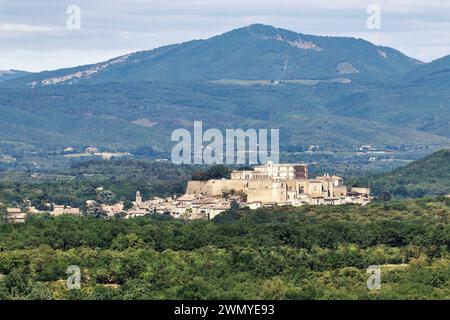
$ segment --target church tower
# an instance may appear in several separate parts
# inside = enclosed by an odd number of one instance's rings
[[[136,194],[136,201],[135,201],[137,205],[141,204],[142,202],[142,197],[140,191],[137,191]]]

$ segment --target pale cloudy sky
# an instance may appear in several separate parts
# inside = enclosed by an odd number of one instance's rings
[[[264,23],[307,34],[349,36],[363,38],[377,44],[393,47],[417,59],[428,61],[450,54],[450,0],[269,0],[96,0],[0,0],[0,69],[17,69],[33,71],[47,70],[97,62],[138,50],[150,49],[163,45],[208,37],[254,23]],[[68,30],[66,26],[68,16],[66,12],[68,5],[78,5],[81,10],[81,30]],[[374,4],[381,8],[381,30],[368,30],[366,23],[368,17],[367,8]]]

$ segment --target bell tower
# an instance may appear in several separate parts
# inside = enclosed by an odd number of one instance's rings
[[[138,205],[142,203],[142,197],[140,191],[137,191],[136,194],[136,201],[135,201]]]

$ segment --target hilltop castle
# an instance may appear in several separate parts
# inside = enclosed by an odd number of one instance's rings
[[[156,198],[143,202],[140,192],[137,192],[133,206],[127,213],[126,218],[142,216],[150,213],[161,214],[168,214],[175,218],[188,219],[211,219],[223,212],[230,209],[233,203],[241,207],[248,207],[253,210],[263,207],[282,206],[286,205],[301,206],[306,204],[315,205],[330,204],[328,205],[355,204],[365,205],[371,201],[370,188],[349,188],[343,184],[343,179],[337,176],[323,175],[310,180],[308,176],[308,166],[304,164],[276,164],[269,162],[265,165],[257,166],[250,170],[236,170],[231,172],[230,179],[213,179],[205,181],[188,181],[186,193],[180,197],[171,197],[166,199]]]
[[[265,165],[257,166],[250,170],[238,170],[232,171],[230,179],[219,179],[204,181],[189,181],[187,188],[186,194],[198,194],[215,197],[231,193],[244,193],[247,197],[247,203],[249,207],[256,207],[268,205],[290,205],[297,206],[305,204],[317,205],[326,204],[336,205],[350,203],[355,203],[363,205],[369,203],[371,199],[369,188],[349,188],[343,184],[342,177],[326,175],[317,177],[313,179],[309,179],[308,174],[308,166],[305,164],[276,164],[269,162]]]

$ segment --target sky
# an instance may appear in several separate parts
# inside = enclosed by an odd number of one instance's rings
[[[151,49],[164,45],[206,38],[255,23],[262,23],[307,34],[363,38],[378,45],[393,47],[414,58],[427,62],[450,54],[450,0],[268,0],[95,0],[32,0],[0,0],[0,70],[16,69],[36,72],[99,62],[131,52]],[[368,28],[367,23],[373,12],[366,12],[374,4],[380,9],[380,29]],[[67,9],[73,5],[80,9],[79,19],[75,12]]]

